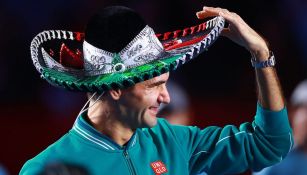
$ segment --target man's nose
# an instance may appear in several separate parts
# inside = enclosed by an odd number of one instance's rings
[[[161,89],[158,99],[158,102],[161,103],[167,104],[170,103],[170,97],[167,89],[165,83]]]

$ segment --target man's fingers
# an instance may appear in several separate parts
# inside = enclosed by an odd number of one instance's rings
[[[212,8],[204,6],[202,11],[197,12],[196,14],[199,19],[203,19],[209,17],[218,16],[218,12],[217,14],[216,10],[212,10]]]
[[[208,17],[221,16],[227,21],[230,23],[233,23],[235,18],[237,17],[237,14],[230,12],[226,9],[219,8],[219,7],[216,8],[212,7],[208,7],[204,6],[202,11],[197,12],[196,14],[199,19],[203,19]]]
[[[223,17],[228,23],[233,23],[234,19],[233,21],[234,17],[232,12],[231,14],[229,11],[225,13],[224,11],[220,11],[219,14],[219,16]]]
[[[226,14],[230,13],[227,9],[223,9],[218,7],[214,8],[215,7],[208,7],[204,6],[202,11],[197,12],[197,17],[201,19],[208,17],[217,16],[218,16],[220,12],[222,12]]]
[[[209,12],[202,10],[204,11],[200,11],[196,13],[197,18],[202,19],[209,17],[218,16],[218,14]]]

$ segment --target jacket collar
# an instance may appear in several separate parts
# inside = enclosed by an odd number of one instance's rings
[[[114,142],[112,139],[98,131],[85,120],[86,115],[87,116],[86,112],[85,112],[80,115],[77,118],[73,126],[72,130],[78,135],[87,141],[92,143],[101,148],[102,149],[112,151],[120,150],[129,149],[135,146],[138,140],[138,136],[137,132],[134,133],[128,142],[126,146],[121,146]]]

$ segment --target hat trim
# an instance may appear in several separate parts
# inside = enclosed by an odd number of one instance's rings
[[[176,56],[170,57],[162,61],[160,60],[156,60],[149,64],[144,65],[140,66],[136,69],[124,72],[118,73],[113,73],[100,75],[88,77],[77,77],[72,75],[65,72],[59,72],[53,69],[49,68],[44,68],[42,73],[45,79],[50,83],[56,86],[64,87],[65,88],[71,90],[83,91],[88,92],[101,92],[115,88],[126,88],[134,85],[139,82],[144,81],[175,69],[176,69],[178,64],[177,59],[183,56],[177,55]],[[61,78],[55,78],[59,76]]]

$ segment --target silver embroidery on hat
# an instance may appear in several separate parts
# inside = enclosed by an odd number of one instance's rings
[[[162,45],[156,36],[152,28],[146,26],[126,47],[117,54],[106,51],[98,48],[92,45],[86,41],[83,42],[84,66],[85,71],[86,71],[88,76],[98,75],[103,74],[126,71],[124,70],[128,69],[133,68],[161,58],[161,53],[162,55],[164,49]],[[119,60],[113,60],[116,58],[118,59],[119,56]]]
[[[83,43],[83,47],[84,65],[84,69],[87,71],[87,75],[95,75],[102,74],[105,72],[110,72],[112,69],[112,64],[113,56],[115,56],[111,53],[95,47],[95,46],[92,45],[85,41]]]

